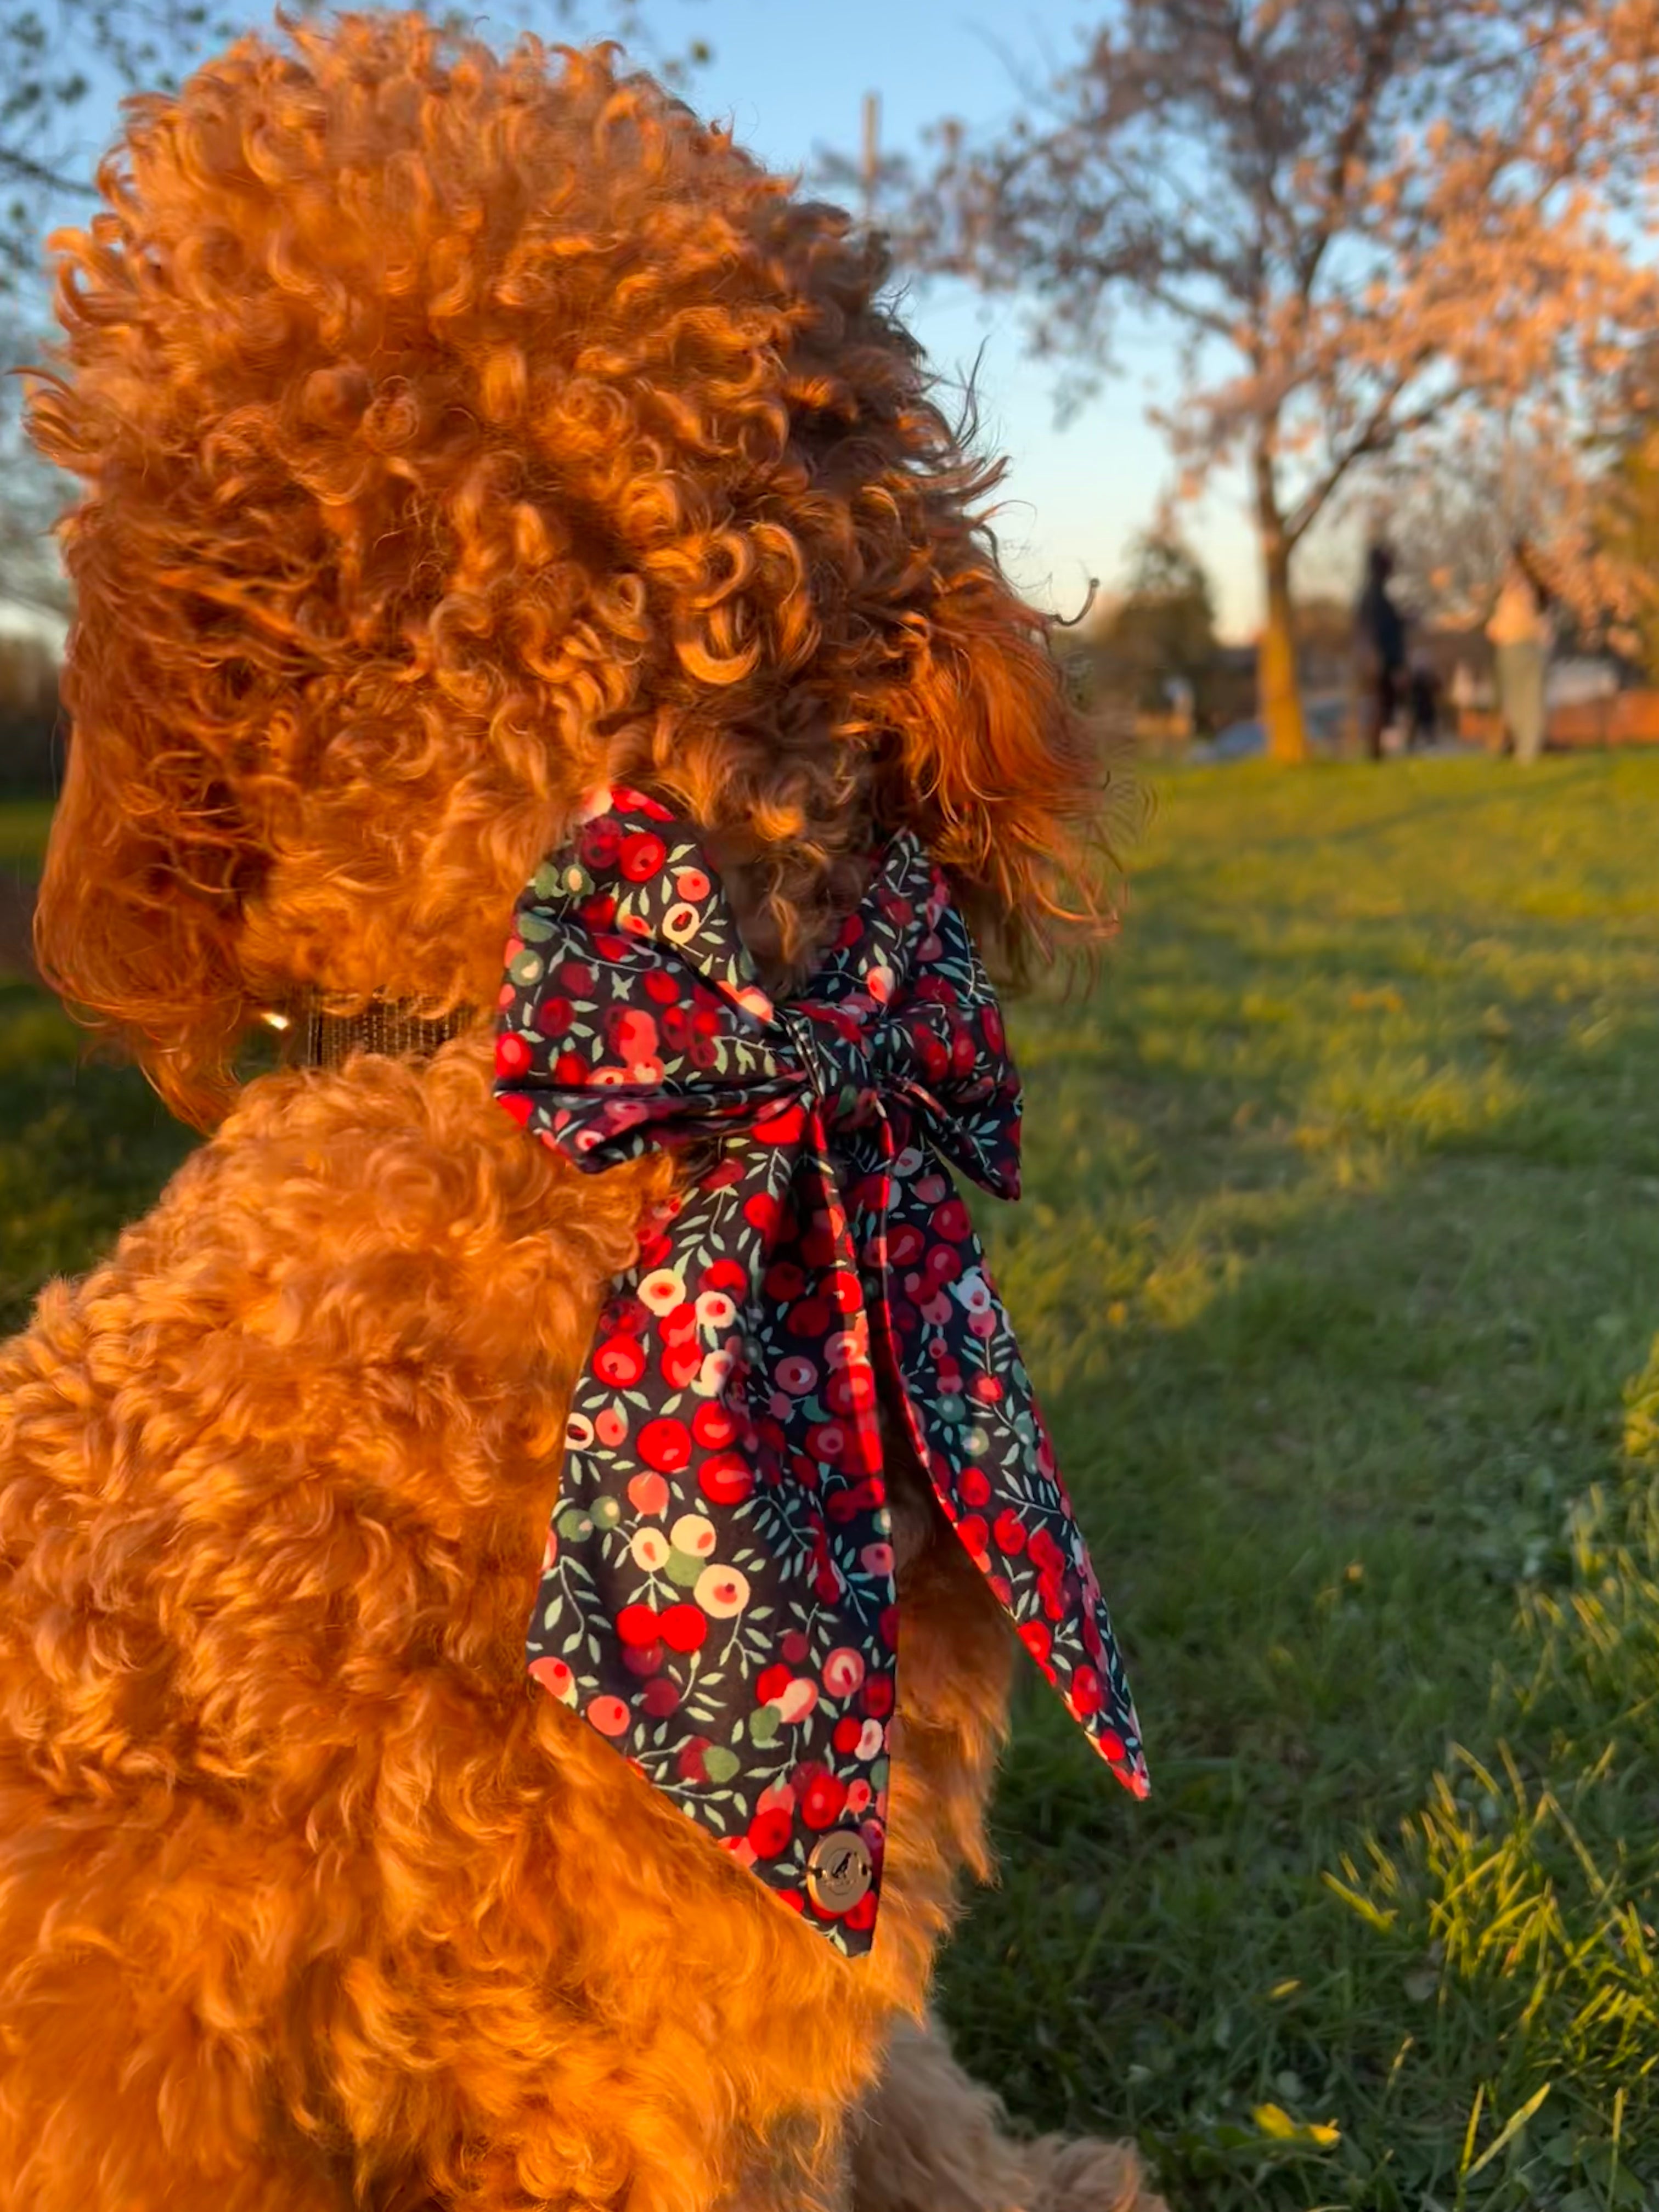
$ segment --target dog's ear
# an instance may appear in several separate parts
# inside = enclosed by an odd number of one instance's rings
[[[1049,641],[1050,623],[1014,594],[990,560],[978,559],[945,576],[908,624],[908,667],[884,702],[884,720],[896,740],[895,768],[908,797],[908,809],[936,858],[948,870],[981,932],[1016,973],[1065,943],[1097,941],[1112,927],[1105,822],[1107,788],[1115,779],[1109,745],[1080,711]]]
[[[230,1063],[247,1008],[234,951],[252,858],[228,794],[213,786],[206,758],[186,749],[140,744],[95,672],[70,671],[64,691],[73,710],[77,692],[94,712],[74,724],[64,786],[55,811],[34,922],[35,953],[43,977],[73,1006],[126,1045],[173,1110],[198,1127],[210,1127],[229,1108],[234,1088]]]

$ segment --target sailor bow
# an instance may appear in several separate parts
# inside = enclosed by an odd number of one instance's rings
[[[544,863],[520,902],[500,1003],[496,1097],[523,1127],[590,1170],[659,1146],[694,1147],[690,1185],[646,1228],[637,1265],[614,1284],[570,1408],[562,1482],[528,1636],[529,1671],[844,1954],[867,1951],[878,1915],[899,1630],[878,1405],[884,1381],[945,1515],[1040,1668],[1115,1776],[1138,1796],[1148,1789],[1139,1727],[1104,1603],[1018,1352],[946,1163],[999,1196],[1018,1196],[1020,1094],[994,993],[944,878],[908,832],[887,846],[863,902],[799,996],[779,1003],[763,991],[707,854],[657,801],[623,788],[596,799],[570,848]]]

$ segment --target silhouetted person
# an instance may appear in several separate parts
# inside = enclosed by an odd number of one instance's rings
[[[1395,726],[1401,706],[1406,662],[1406,623],[1389,589],[1395,565],[1386,545],[1374,544],[1368,554],[1366,581],[1357,608],[1356,631],[1361,663],[1366,747],[1370,757],[1380,760],[1384,751],[1384,732]]]

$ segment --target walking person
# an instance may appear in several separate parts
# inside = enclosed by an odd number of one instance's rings
[[[1366,580],[1356,612],[1356,634],[1364,703],[1364,733],[1367,755],[1376,761],[1398,745],[1406,663],[1406,623],[1389,589],[1395,565],[1388,546],[1377,542],[1368,552]]]
[[[1517,537],[1512,543],[1510,561],[1486,635],[1494,649],[1498,707],[1504,731],[1504,748],[1524,765],[1536,760],[1543,750],[1547,732],[1547,685],[1549,653],[1553,635],[1553,599],[1526,539]]]

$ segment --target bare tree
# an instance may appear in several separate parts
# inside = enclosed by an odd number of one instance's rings
[[[1297,549],[1348,483],[1431,429],[1442,442],[1516,406],[1558,449],[1595,411],[1627,343],[1652,319],[1656,285],[1625,242],[1645,182],[1659,71],[1659,0],[1105,0],[1101,22],[1044,84],[1022,86],[1022,112],[1003,131],[977,142],[958,124],[942,125],[892,200],[895,233],[915,266],[1025,299],[1033,350],[1057,362],[1062,410],[1082,406],[1110,369],[1115,331],[1126,312],[1162,319],[1181,335],[1184,371],[1178,396],[1157,416],[1191,490],[1225,464],[1243,464],[1260,548],[1266,615],[1261,652],[1262,709],[1275,757],[1302,758],[1307,747],[1292,651],[1291,569]]]

